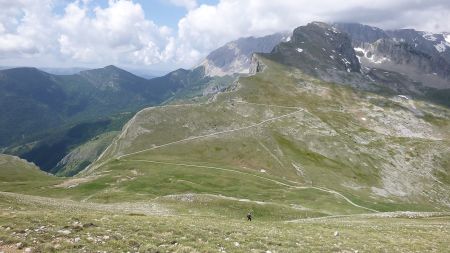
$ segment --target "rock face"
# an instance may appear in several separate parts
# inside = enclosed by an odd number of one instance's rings
[[[264,70],[265,66],[263,62],[258,59],[258,55],[253,53],[251,61],[250,69],[249,73],[251,74],[255,74]]]
[[[271,52],[274,47],[281,42],[289,39],[289,33],[277,33],[262,37],[252,37],[242,38],[232,41],[217,49],[211,52],[201,64],[199,65],[205,67],[205,74],[208,76],[220,76],[231,75],[237,73],[249,74],[250,70],[251,61],[253,53],[266,53]]]
[[[362,90],[389,92],[396,94],[413,96],[431,100],[446,105],[450,105],[450,33],[433,34],[409,29],[386,31],[378,28],[360,24],[348,24],[340,23],[331,25],[319,22],[313,22],[307,25],[296,28],[288,39],[274,35],[261,38],[247,38],[231,42],[211,53],[203,63],[206,75],[224,75],[232,73],[248,73],[252,74],[262,71],[263,67],[257,59],[249,56],[253,52],[273,60],[298,69],[304,73],[326,81],[349,85]],[[264,52],[276,42],[280,42],[269,52]]]
[[[369,68],[375,68],[398,72],[405,75],[414,81],[422,83],[423,86],[441,89],[446,89],[450,88],[450,41],[447,33],[435,34],[409,29],[386,31],[377,28],[359,24],[345,24],[341,23],[332,25],[336,28],[346,33],[350,36],[362,66]]]
[[[368,90],[378,89],[372,83],[392,90],[399,93],[413,94],[424,96],[430,91],[426,88],[441,89],[450,89],[450,33],[435,34],[408,29],[385,31],[379,28],[353,23],[338,23],[331,25],[319,22],[313,22],[307,25],[298,27],[289,37],[286,33],[275,34],[259,38],[249,37],[230,42],[210,54],[200,65],[204,67],[206,76],[222,76],[237,73],[252,73],[258,70],[256,62],[252,62],[252,54],[257,53],[284,64],[301,69],[304,73],[315,76],[327,81],[348,84]],[[388,72],[390,76],[383,76],[384,72]]]
[[[365,43],[373,43],[380,39],[389,38],[389,36],[381,29],[361,24],[353,23],[337,23],[333,25],[333,26],[342,31],[350,35],[353,43],[359,45]]]
[[[360,72],[360,64],[356,56],[350,39],[348,35],[340,32],[336,29],[328,24],[318,22],[314,22],[304,26],[300,26],[294,30],[291,40],[277,45],[271,53],[266,55],[268,57],[284,64],[298,68],[308,74],[326,76],[336,71],[345,72]]]

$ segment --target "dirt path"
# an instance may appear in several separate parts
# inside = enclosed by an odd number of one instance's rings
[[[98,177],[96,176],[88,176],[88,177],[70,178],[69,178],[66,180],[65,180],[59,184],[55,185],[55,187],[60,188],[70,188],[78,186],[80,184],[84,183],[89,182],[96,179]]]
[[[211,166],[195,165],[183,163],[178,163],[164,162],[148,160],[132,159],[122,160],[124,161],[139,162],[143,162],[156,164],[171,165],[175,166],[192,167],[202,168],[218,170],[225,171],[242,174],[255,177],[281,185],[288,187],[295,187],[288,184],[272,179],[250,173],[245,172],[237,170],[230,169]]]
[[[234,102],[243,104],[247,104],[260,106],[273,107],[281,108],[294,109],[298,109],[296,110],[300,109],[300,107],[288,106],[277,105],[269,104],[259,103],[255,103],[239,100],[234,100]]]
[[[117,159],[120,159],[129,156],[161,148],[180,143],[194,140],[223,134],[231,133],[235,132],[249,129],[263,125],[270,122],[274,121],[291,116],[291,115],[305,110],[301,109],[290,113],[275,117],[264,120],[258,123],[257,123],[247,126],[239,128],[221,131],[216,132],[209,134],[197,136],[193,136],[180,140],[160,145],[155,146],[151,148],[145,149],[138,151],[122,155],[117,157]]]
[[[129,156],[177,144],[203,138],[245,130],[246,130],[266,124],[295,114],[299,112],[304,112],[305,110],[301,108],[285,106],[266,104],[253,103],[242,101],[235,101],[238,103],[250,104],[252,105],[296,109],[295,111],[275,117],[267,119],[251,125],[239,128],[215,132],[210,134],[189,137],[181,140],[171,142],[134,152],[118,156],[117,159],[122,159]],[[236,170],[228,169],[211,166],[191,165],[193,164],[163,162],[147,160],[124,160],[127,161],[134,161],[179,166],[207,168],[244,174],[252,176],[291,188],[302,189],[314,189],[336,195],[340,197],[353,206],[373,212],[378,212],[378,211],[355,203],[345,196],[337,191],[321,187],[305,186],[295,186],[272,179]],[[107,151],[108,149],[113,148],[117,145],[117,141],[126,134],[129,128],[135,120],[138,114],[146,110],[152,110],[158,108],[167,107],[169,106],[163,106],[159,107],[153,107],[144,109],[137,113],[125,126],[122,132],[117,139],[115,139],[111,145],[103,152],[97,160],[101,159]],[[107,160],[86,170],[92,170],[101,166],[110,160]],[[176,106],[183,106],[181,105],[173,105]]]
[[[443,217],[450,217],[450,212],[422,212],[400,211],[395,212],[385,212],[373,213],[361,214],[339,215],[335,215],[319,217],[307,218],[298,219],[289,221],[286,221],[286,223],[290,223],[305,222],[321,220],[339,219],[344,220],[341,218],[402,218],[415,219],[420,218]]]
[[[204,105],[204,103],[199,103],[197,104],[184,104],[168,105],[158,106],[148,107],[141,110],[136,113],[124,126],[121,132],[111,143],[100,155],[97,159],[86,168],[81,174],[84,174],[89,171],[94,170],[102,166],[107,162],[109,161],[109,159],[97,164],[105,155],[110,149],[114,149],[115,150],[117,148],[118,140],[122,137],[127,133],[129,128],[134,122],[139,114],[145,111],[153,110],[157,109],[173,107],[177,107],[194,106]]]
[[[247,104],[260,106],[273,107],[285,108],[290,109],[295,109],[296,111],[276,117],[264,120],[258,123],[248,126],[240,128],[222,131],[217,132],[205,135],[197,136],[193,136],[180,140],[160,145],[155,146],[151,148],[146,149],[119,156],[116,158],[119,159],[136,154],[142,153],[148,151],[184,142],[198,139],[212,136],[244,130],[245,130],[265,124],[282,118],[287,117],[300,111],[305,112],[306,110],[302,108],[296,107],[267,104],[254,103],[243,101],[234,101],[237,103]],[[128,129],[136,119],[137,115],[145,111],[169,107],[193,106],[200,105],[205,105],[201,103],[199,104],[190,104],[172,105],[158,106],[145,108],[135,114],[131,120],[125,125],[120,135],[114,139],[112,143],[107,147],[95,161],[84,170],[83,174],[87,173],[86,172],[94,170],[102,166],[110,160],[110,159],[104,161],[100,163],[98,163],[111,148],[116,149],[119,139],[125,135],[128,131]]]
[[[356,207],[357,207],[368,210],[374,212],[379,212],[379,211],[366,207],[359,205],[355,203],[342,194],[334,190],[329,189],[324,187],[304,186],[295,186],[295,188],[300,189],[314,189],[326,192],[340,196],[342,198],[352,205]]]
[[[213,217],[217,216],[200,215],[178,214],[172,212],[161,205],[149,202],[121,203],[105,204],[90,202],[82,202],[64,199],[60,199],[15,193],[5,192],[0,192],[0,197],[13,199],[19,203],[22,203],[26,205],[39,205],[51,207],[61,211],[72,209],[90,211],[88,210],[115,213],[153,215],[172,216],[190,216]],[[450,217],[450,212],[421,212],[399,211],[397,212],[387,212],[369,213],[345,215],[336,215],[320,217],[296,219],[297,220],[284,221],[288,223],[311,222],[323,220],[324,221],[332,219],[339,219],[344,222],[346,218],[418,218],[443,217]],[[249,202],[260,204],[273,204],[278,205],[278,203],[270,202],[262,202],[219,195],[209,194],[193,194],[196,195],[210,197],[221,198],[231,200]],[[156,198],[169,198],[177,195],[169,195]]]
[[[348,198],[342,194],[334,190],[328,189],[323,187],[305,186],[296,186],[292,185],[273,179],[237,170],[230,169],[217,167],[213,166],[195,165],[183,163],[176,163],[166,162],[147,160],[141,160],[139,159],[135,160],[131,159],[129,160],[123,160],[126,161],[143,162],[157,164],[171,165],[175,166],[194,167],[210,169],[225,171],[242,174],[255,177],[281,185],[287,187],[295,189],[313,189],[325,192],[336,195],[344,199],[345,201],[354,206],[360,208],[373,212],[378,212],[377,210],[366,207],[360,205],[355,203]]]

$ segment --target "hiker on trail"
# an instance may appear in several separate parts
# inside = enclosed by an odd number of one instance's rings
[[[252,214],[250,211],[247,215],[247,219],[248,221],[252,221]]]

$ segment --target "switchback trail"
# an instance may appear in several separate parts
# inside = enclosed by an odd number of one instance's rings
[[[376,210],[366,207],[360,205],[355,203],[348,198],[342,194],[334,190],[328,189],[324,187],[304,186],[296,186],[292,185],[276,180],[246,172],[231,169],[212,166],[196,165],[189,164],[183,163],[176,163],[166,162],[147,160],[136,159],[136,160],[132,159],[122,160],[125,161],[144,162],[148,163],[159,164],[188,167],[193,167],[211,169],[225,171],[242,174],[255,177],[281,185],[287,187],[295,189],[313,189],[325,192],[336,195],[342,198],[347,202],[352,205],[359,208],[367,210],[373,212],[380,212]]]
[[[117,159],[121,159],[125,157],[153,150],[180,143],[194,140],[213,136],[223,134],[231,133],[235,132],[249,129],[263,125],[270,122],[285,118],[299,112],[303,111],[305,110],[301,109],[290,113],[285,114],[275,117],[264,120],[258,123],[243,127],[221,131],[216,132],[209,134],[196,136],[192,136],[181,140],[175,141],[160,145],[157,145],[150,148],[141,150],[134,152],[122,155],[117,157]]]

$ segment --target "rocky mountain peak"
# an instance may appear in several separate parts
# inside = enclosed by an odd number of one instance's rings
[[[213,51],[205,58],[199,66],[203,66],[205,70],[205,74],[208,76],[219,76],[232,75],[236,73],[241,74],[248,74],[250,71],[251,59],[253,53],[269,53],[276,45],[282,41],[285,41],[289,39],[289,33],[275,33],[275,34],[259,37],[247,37],[232,41]]]
[[[351,35],[352,43],[359,45],[365,43],[373,43],[381,39],[390,37],[381,29],[374,27],[357,23],[336,23],[332,26],[343,32]]]
[[[107,66],[106,66],[102,69],[114,71],[123,70],[119,68],[114,65],[109,65]]]
[[[361,64],[366,68],[374,68],[397,72],[407,76],[413,81],[421,83],[425,86],[443,89],[450,87],[450,44],[447,40],[447,33],[434,33],[419,31],[412,29],[389,30],[385,31],[379,28],[358,24],[337,23],[332,26],[349,35],[351,38]]]
[[[277,45],[271,53],[267,55],[268,57],[285,64],[293,66],[303,70],[307,73],[315,75],[319,72],[341,71],[348,72],[360,72],[360,65],[352,45],[350,37],[346,34],[341,32],[332,26],[325,23],[318,22],[314,22],[304,26],[300,26],[294,30],[291,40]]]

